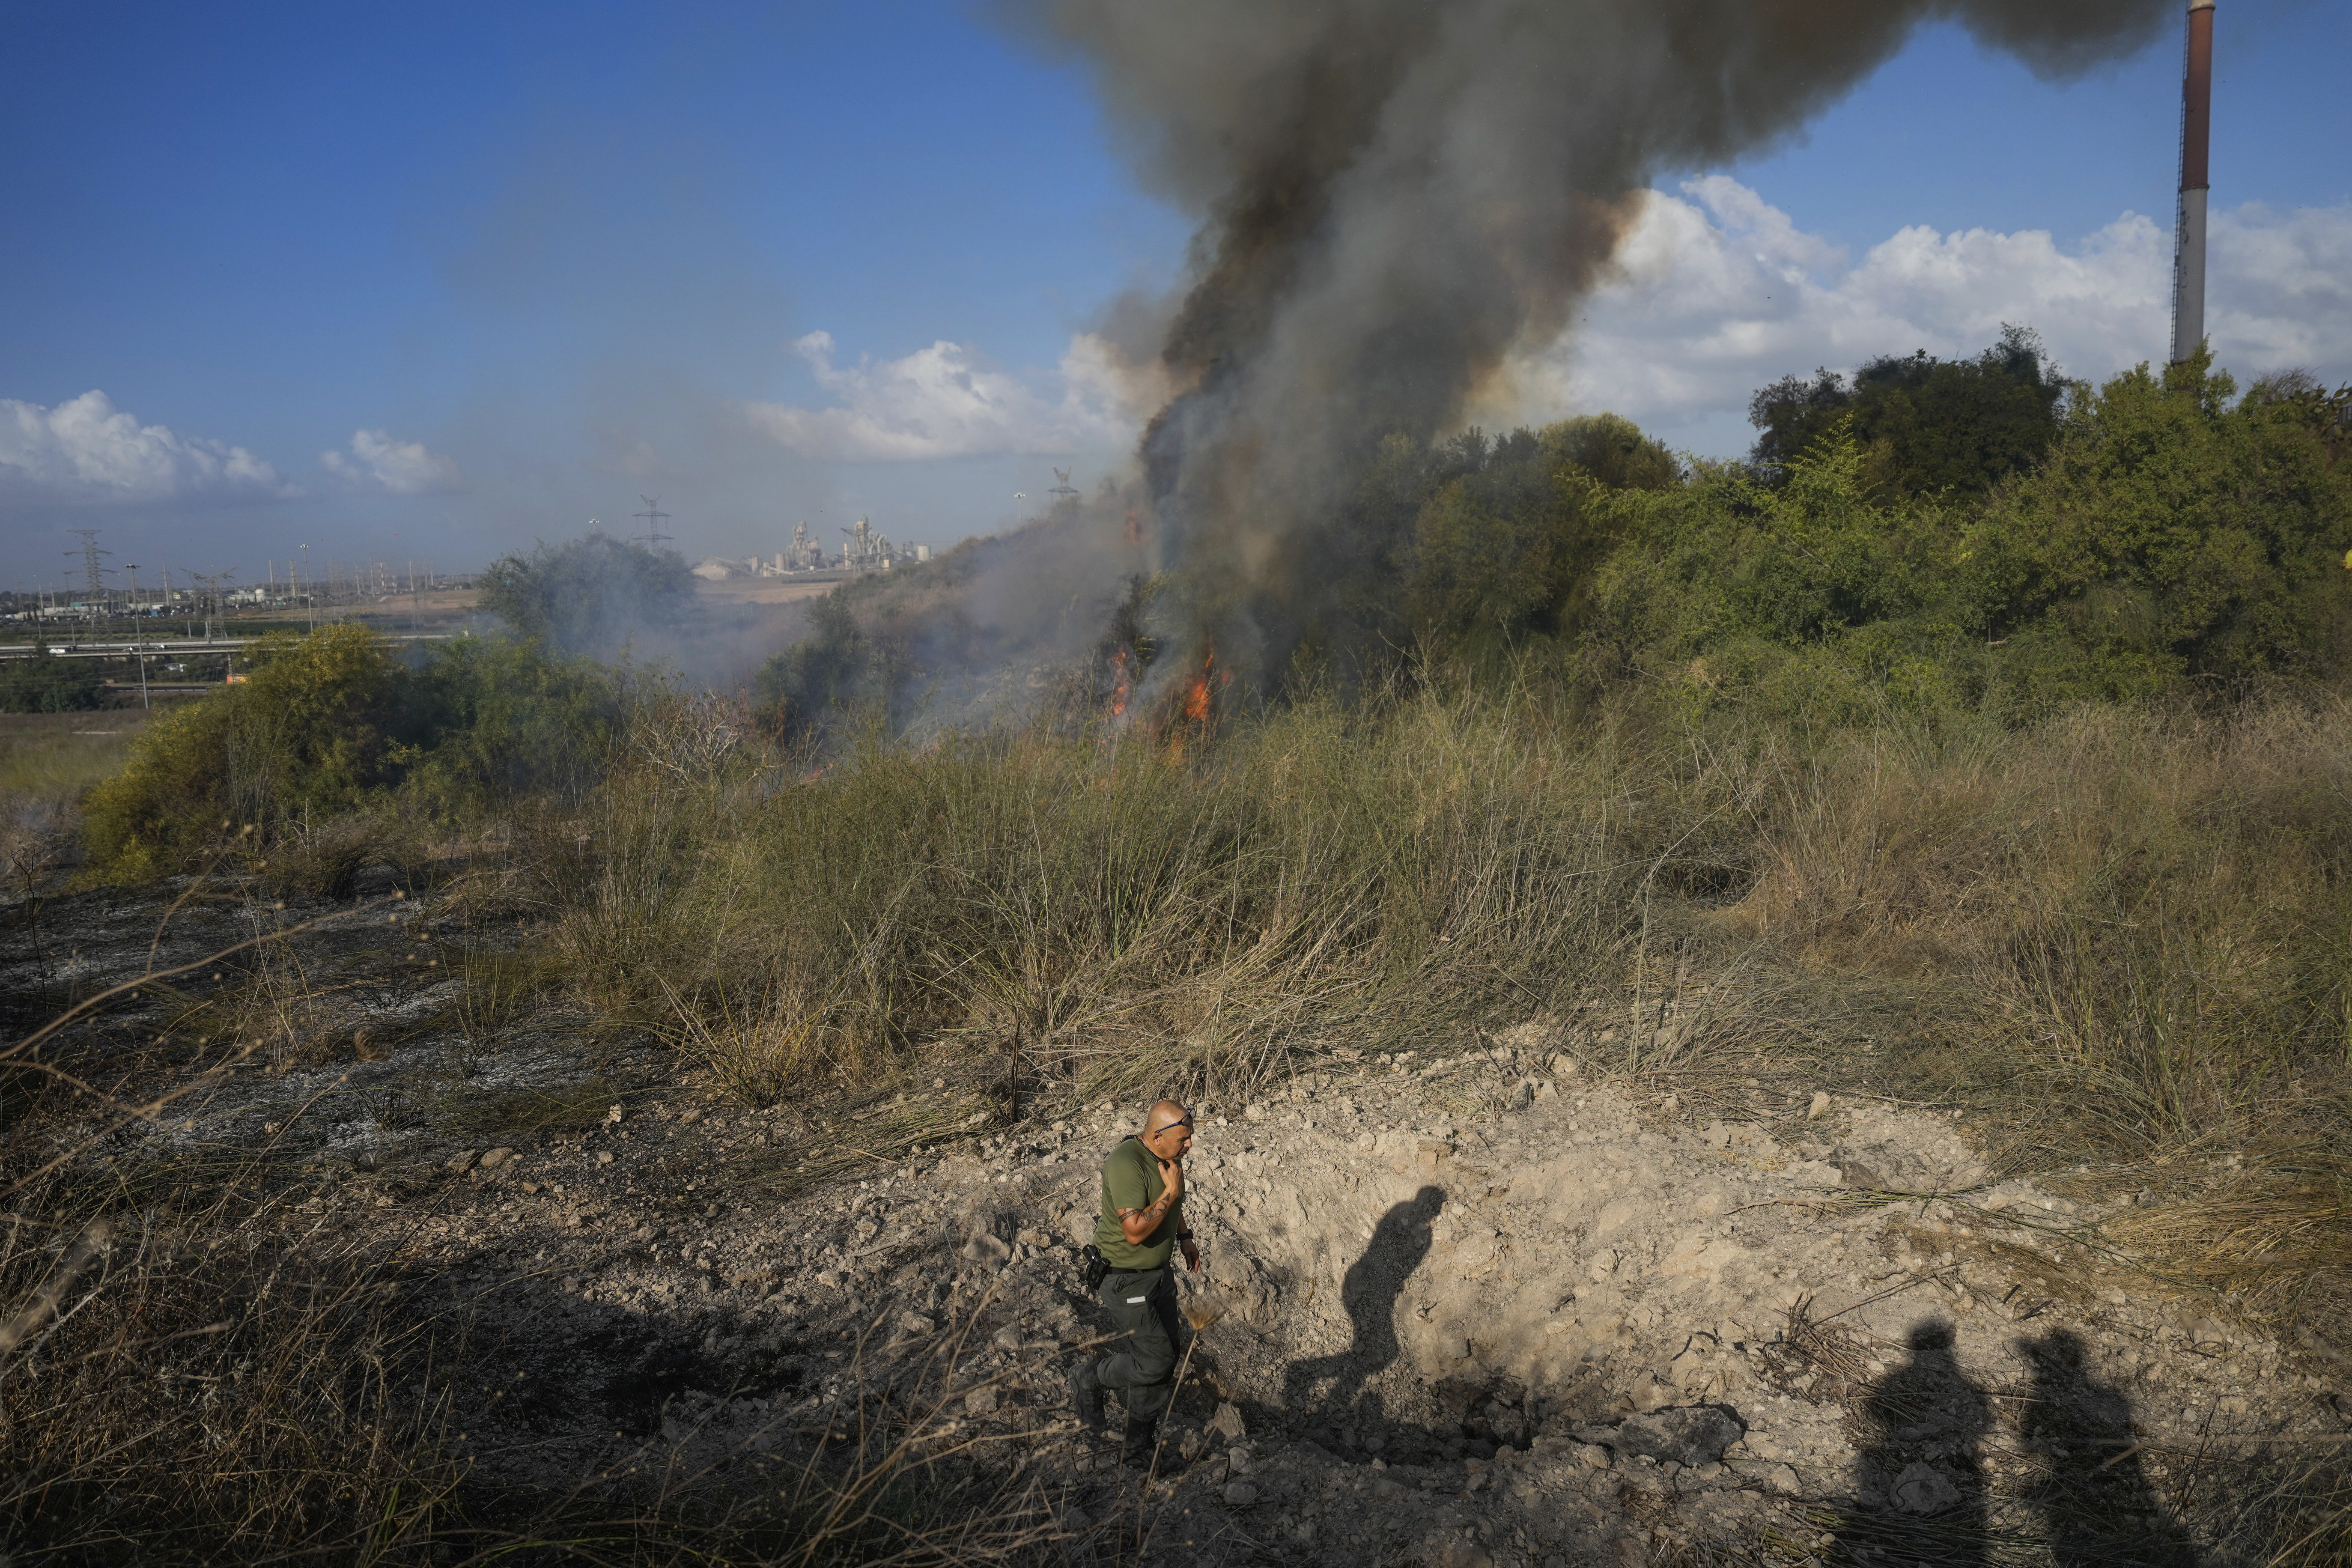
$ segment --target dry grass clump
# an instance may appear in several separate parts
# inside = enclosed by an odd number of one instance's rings
[[[458,978],[450,1015],[457,1029],[457,1068],[461,1077],[478,1072],[485,1058],[500,1051],[530,1021],[533,1005],[560,978],[545,955],[530,947],[469,938],[448,953],[448,963]]]
[[[463,1478],[439,1446],[442,1402],[410,1386],[425,1349],[416,1331],[402,1324],[390,1279],[346,1245],[290,1230],[252,1189],[261,1173],[250,1163],[193,1149],[145,1192],[47,1177],[13,1194],[19,1217],[0,1246],[0,1299],[28,1331],[0,1354],[0,1531],[9,1552],[58,1563],[255,1561],[293,1552],[361,1550],[361,1562],[420,1561]],[[104,1236],[78,1270],[67,1244]]]
[[[387,866],[404,884],[417,879],[431,858],[430,849],[418,827],[390,812],[373,812],[352,816],[329,817],[310,826],[289,830],[254,861],[261,887],[282,895],[314,895],[339,900],[351,898],[363,871]]]
[[[1591,979],[1626,929],[1626,892],[1641,868],[1612,862],[1607,822],[1617,761],[1606,746],[1551,727],[1532,697],[1450,693],[1402,699],[1369,712],[1309,702],[1234,730],[1218,747],[1184,758],[1145,739],[1024,731],[944,739],[920,752],[869,746],[815,777],[754,787],[727,781],[691,794],[649,769],[619,779],[579,829],[594,853],[566,861],[558,942],[586,999],[613,1013],[660,1017],[710,1060],[767,1060],[743,1092],[772,1096],[791,1080],[865,1082],[904,1063],[913,1043],[961,1039],[992,1054],[1019,1043],[1025,1072],[1108,1092],[1163,1084],[1245,1089],[1265,1082],[1295,1049],[1328,1037],[1360,1046],[1468,1032],[1497,1008],[1537,1013]]]
[[[730,994],[724,983],[715,983],[703,996],[689,998],[663,983],[675,1018],[666,1032],[678,1049],[701,1063],[730,1095],[747,1106],[762,1108],[775,1104],[789,1088],[813,1078],[826,1058],[827,1008],[803,1000],[814,988],[770,982],[747,995]]]
[[[1916,1097],[1958,1097],[1985,1110],[1999,1161],[2015,1170],[2092,1168],[2102,1189],[2147,1191],[2149,1202],[2113,1221],[2109,1230],[2178,1285],[2233,1292],[2239,1310],[2342,1346],[2352,1342],[2352,1230],[2344,1198],[2352,1173],[2352,708],[2340,694],[2264,699],[2211,710],[2084,707],[2026,732],[1883,731],[1833,738],[1805,754],[1778,733],[1755,738],[1745,754],[1758,799],[1755,882],[1718,922],[1783,952],[1811,978],[1788,994],[1819,1016],[1874,986],[1912,987],[1921,1001],[1911,1019],[1876,1019],[1868,1058],[1843,1053]]]
[[[2213,714],[2103,708],[2076,710],[2030,733],[1871,734],[1832,744],[1802,769],[1779,756],[1759,879],[1732,916],[1747,931],[1777,938],[1817,965],[1889,977],[1944,976],[1982,994],[2009,1061],[2069,1095],[2067,1140],[2111,1156],[2139,1153],[2228,1131],[2258,1108],[2311,1098],[2293,1083],[2341,1068],[2352,1048],[2352,710],[2336,699],[2267,701]]]
[[[2165,1270],[2182,1283],[2230,1295],[2242,1315],[2276,1325],[2297,1349],[2327,1351],[2342,1363],[2352,1342],[2352,1170],[2339,1160],[2317,1160],[2309,1151],[2273,1150],[2256,1157],[2252,1171],[2231,1173],[2206,1190],[2175,1202],[2120,1213],[2105,1226],[2109,1237],[2142,1256],[2161,1260]]]

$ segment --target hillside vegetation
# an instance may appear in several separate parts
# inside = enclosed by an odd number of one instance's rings
[[[1007,1118],[1034,1095],[1252,1091],[1330,1044],[1381,1050],[1570,1016],[1616,1020],[1582,1041],[1586,1070],[1684,1095],[1753,1075],[1962,1109],[2000,1171],[2063,1173],[2085,1193],[2145,1193],[2127,1244],[2159,1291],[2203,1291],[2331,1356],[2352,1347],[2352,397],[2288,377],[2239,391],[2204,361],[2065,388],[2015,335],[1978,361],[1866,366],[1854,389],[1788,382],[1759,395],[1755,462],[1687,462],[1608,415],[1507,435],[1384,442],[1341,507],[1364,549],[1293,622],[1292,658],[1256,682],[1211,682],[1203,649],[1156,621],[1164,584],[1135,581],[1088,667],[1070,669],[1023,721],[900,740],[921,703],[909,610],[970,581],[969,554],[835,595],[750,697],[711,694],[520,641],[463,639],[407,665],[352,627],[272,642],[249,684],[155,720],[85,807],[86,882],[124,885],[213,866],[289,889],[341,891],[368,864],[444,884],[490,929],[527,916],[532,994],[669,1045],[752,1105],[899,1085],[943,1049],[990,1064]],[[543,605],[523,561],[499,592]]]
[[[904,608],[971,575],[964,558],[834,597],[749,703],[497,639],[461,639],[405,666],[353,627],[271,640],[247,686],[159,720],[87,805],[88,877],[130,882],[227,856],[288,885],[339,886],[371,858],[448,875],[455,835],[506,844],[500,881],[535,886],[574,990],[614,1018],[776,1045],[760,1089],[887,1072],[917,1042],[1016,1036],[1087,1081],[1210,1083],[1276,1072],[1289,1045],[1334,1036],[1471,1028],[1600,988],[1651,986],[1663,942],[1680,979],[1723,963],[1784,1000],[1727,1014],[1717,1045],[1777,1049],[1870,1037],[1874,1075],[1926,1074],[1938,1093],[2098,1084],[2061,1133],[2035,1109],[2033,1139],[2121,1155],[2252,1132],[2290,1099],[2321,1117],[2352,1039],[2352,808],[2340,736],[2352,624],[2352,480],[2346,399],[2289,380],[2243,395],[2201,360],[2052,398],[2021,334],[1973,363],[1866,368],[1856,406],[1892,386],[1950,425],[1981,417],[2013,458],[2021,387],[2052,414],[2031,465],[1929,489],[1970,430],[1891,449],[1847,406],[1789,455],[1764,394],[1756,464],[1687,464],[1608,415],[1506,437],[1386,442],[1352,500],[1392,585],[1345,628],[1328,623],[1267,690],[1218,687],[1215,708],[1109,713],[1096,672],[1075,672],[1028,721],[901,747]],[[1154,585],[1142,583],[1103,643],[1149,683],[1189,651],[1141,631]],[[1342,666],[1370,627],[1409,655]],[[1806,1018],[1847,1016],[1846,981],[1872,988],[1866,1025]],[[500,592],[539,604],[528,562],[513,562]],[[668,579],[651,556],[607,585]],[[575,576],[588,557],[541,551]]]

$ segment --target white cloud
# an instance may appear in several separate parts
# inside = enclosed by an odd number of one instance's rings
[[[2169,345],[2169,227],[2128,212],[2070,247],[2042,231],[1902,229],[1854,261],[1732,179],[1717,175],[1684,184],[1681,197],[1654,194],[1619,252],[1617,279],[1595,293],[1561,340],[1519,357],[1506,381],[1509,410],[1487,410],[1488,419],[1551,417],[1565,410],[1612,408],[1698,450],[1731,455],[1750,442],[1744,409],[1753,389],[1782,375],[1822,365],[1843,370],[1881,353],[1972,354],[1994,342],[2004,321],[2033,325],[2067,374],[2095,381],[2140,361],[2161,362]],[[2251,205],[2214,215],[2207,323],[2219,362],[2242,378],[2300,363],[2333,383],[2352,377],[2352,205],[2283,212]]]
[[[396,441],[385,430],[356,430],[350,442],[351,457],[331,449],[320,455],[320,466],[351,483],[397,495],[457,492],[464,488],[462,475],[453,458],[431,453],[422,443]]]
[[[94,390],[51,407],[0,398],[0,495],[73,503],[145,502],[163,500],[278,499],[300,493],[282,479],[271,464],[244,448],[201,437],[184,436],[161,425],[145,425],[116,407],[102,391]]]
[[[1131,443],[1143,418],[1165,398],[1150,367],[1131,367],[1108,341],[1092,333],[1075,335],[1053,375],[1032,381],[988,365],[968,347],[942,341],[899,359],[837,367],[831,335],[818,331],[793,344],[834,404],[820,409],[755,401],[742,409],[754,426],[778,443],[804,456],[850,459],[904,460],[1009,454],[1052,454]]]
[[[2222,363],[2255,371],[2301,364],[2335,384],[2352,376],[2352,205],[2279,212],[2260,203],[2215,215],[2210,232],[2215,274],[2209,294],[2208,327]]]

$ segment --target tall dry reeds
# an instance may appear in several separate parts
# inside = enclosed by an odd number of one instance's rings
[[[2237,1293],[2245,1310],[2352,1348],[2352,1264],[2343,1197],[2352,1180],[2352,712],[2339,695],[2298,695],[2206,710],[2084,707],[2027,731],[1849,733],[1803,753],[1772,737],[1754,746],[1748,770],[1763,779],[1753,886],[1719,920],[1753,940],[1778,944],[1810,975],[1814,1006],[1824,1013],[1875,984],[1913,997],[1908,1053],[1881,1052],[1879,1069],[1908,1076],[1912,1092],[1960,1098],[1982,1110],[2000,1161],[2022,1171],[2085,1168],[2165,1201],[2116,1226],[2116,1234],[2181,1284]]]
[[[1634,866],[1610,824],[1620,764],[1607,747],[1559,727],[1524,692],[1487,698],[1458,691],[1402,699],[1366,711],[1311,701],[1233,730],[1217,747],[1184,758],[1145,739],[1029,731],[943,740],[919,752],[870,745],[816,776],[751,786],[723,779],[698,793],[648,769],[619,779],[581,831],[600,851],[570,896],[559,939],[586,998],[613,1011],[643,1006],[651,989],[700,1051],[740,1053],[751,1008],[806,1081],[862,1079],[900,1059],[912,1043],[962,1039],[989,1051],[1018,1038],[1028,1070],[1111,1091],[1154,1084],[1246,1088],[1265,1081],[1298,1047],[1453,1037],[1498,1014],[1538,1014],[1593,978],[1624,932]]]

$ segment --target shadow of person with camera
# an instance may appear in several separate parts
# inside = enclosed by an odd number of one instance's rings
[[[1932,1318],[1915,1324],[1908,1335],[1909,1360],[1873,1390],[1864,1409],[1874,1436],[1860,1457],[1855,1479],[1862,1509],[1839,1534],[1845,1556],[1863,1562],[1933,1563],[1940,1568],[1976,1568],[1989,1561],[1987,1486],[1982,1466],[1981,1443],[1993,1426],[1990,1400],[1958,1363],[1952,1326]]]
[[[2195,1568],[2200,1558],[2190,1537],[2169,1517],[2146,1475],[2130,1398],[2087,1371],[2087,1347],[2075,1332],[2059,1330],[2020,1345],[2031,1369],[2032,1399],[2019,1420],[2023,1448],[2041,1463],[2025,1496],[2042,1516],[2054,1564],[2067,1568],[2126,1562],[2147,1568]]]

